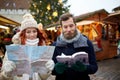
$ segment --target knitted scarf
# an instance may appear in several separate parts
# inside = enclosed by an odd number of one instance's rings
[[[26,41],[26,45],[35,46],[37,46],[39,41],[38,37],[37,39],[32,40],[28,39]]]
[[[87,42],[87,38],[84,36],[77,30],[77,34],[76,35],[73,39],[69,40],[68,40],[64,37],[63,32],[57,39],[56,47],[57,46],[64,46],[68,44],[69,43],[73,43],[74,47],[75,48],[80,47],[84,47],[88,46]]]

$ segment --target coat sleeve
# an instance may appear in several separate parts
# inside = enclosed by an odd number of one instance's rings
[[[13,80],[13,78],[11,77],[7,77],[4,72],[0,72],[0,80]]]
[[[13,78],[12,77],[8,77],[2,69],[4,67],[2,66],[0,74],[0,80],[13,80]],[[8,61],[8,58],[6,54],[8,53],[6,53],[3,60],[3,64],[2,64],[3,66],[5,62]]]
[[[91,41],[88,40],[88,46],[89,46],[87,51],[89,52],[87,52],[89,56],[89,64],[91,64],[87,66],[87,71],[86,69],[87,74],[94,74],[98,69],[97,60],[96,62],[96,57],[93,46]]]

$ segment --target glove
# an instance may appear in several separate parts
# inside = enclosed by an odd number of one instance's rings
[[[33,78],[32,76],[33,79],[31,80],[41,80],[41,79],[38,73],[34,72],[36,73],[33,73]],[[23,79],[21,80],[25,80],[27,79]],[[28,78],[28,80],[29,80],[29,79]]]
[[[50,76],[51,72],[53,69],[55,64],[54,64],[53,60],[50,60],[46,62],[45,67],[41,67],[40,71],[39,72],[39,73],[41,80],[45,80]]]
[[[58,73],[56,74],[61,74],[67,69],[67,65],[62,63],[56,63],[55,66],[55,71]]]
[[[72,69],[76,71],[82,72],[86,70],[87,68],[88,67],[79,61],[78,61],[70,67],[72,68]]]
[[[22,80],[29,80],[29,75],[27,74],[23,74],[22,76]],[[15,80],[16,80],[16,79],[15,78]],[[33,78],[33,80],[34,80],[34,79]]]
[[[50,75],[51,74],[46,67],[40,67],[39,74],[39,75],[41,79],[42,80],[47,80],[47,79]]]
[[[9,77],[11,76],[11,72],[16,69],[16,66],[14,62],[10,61],[6,61],[3,63],[2,70],[4,72],[4,76]]]
[[[46,68],[50,71],[52,71],[55,65],[53,61],[54,60],[49,60],[45,65]]]

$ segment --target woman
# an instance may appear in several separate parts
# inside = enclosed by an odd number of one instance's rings
[[[24,19],[21,24],[20,32],[16,33],[17,34],[13,36],[12,40],[14,44],[11,45],[20,45],[18,44],[22,45],[37,46],[41,46],[46,45],[46,41],[47,41],[45,37],[43,35],[38,29],[37,23],[34,19],[31,14],[25,14],[27,15],[23,16]],[[44,71],[41,71],[44,73],[33,73],[33,75],[31,76],[27,75],[29,74],[24,74],[21,76],[13,76],[12,78],[11,73],[16,67],[16,66],[14,62],[10,61],[7,59],[7,55],[5,55],[5,57],[3,61],[3,65],[1,70],[0,80],[6,80],[4,79],[9,80],[29,80],[29,76],[30,78],[30,80],[32,79],[33,80],[46,80],[50,74],[50,72],[49,74],[46,72],[49,72],[53,69],[54,65],[54,62],[50,60],[51,61],[48,61],[45,65]]]

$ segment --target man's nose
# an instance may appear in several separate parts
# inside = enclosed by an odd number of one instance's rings
[[[69,27],[68,26],[67,31],[70,31],[72,29]]]

